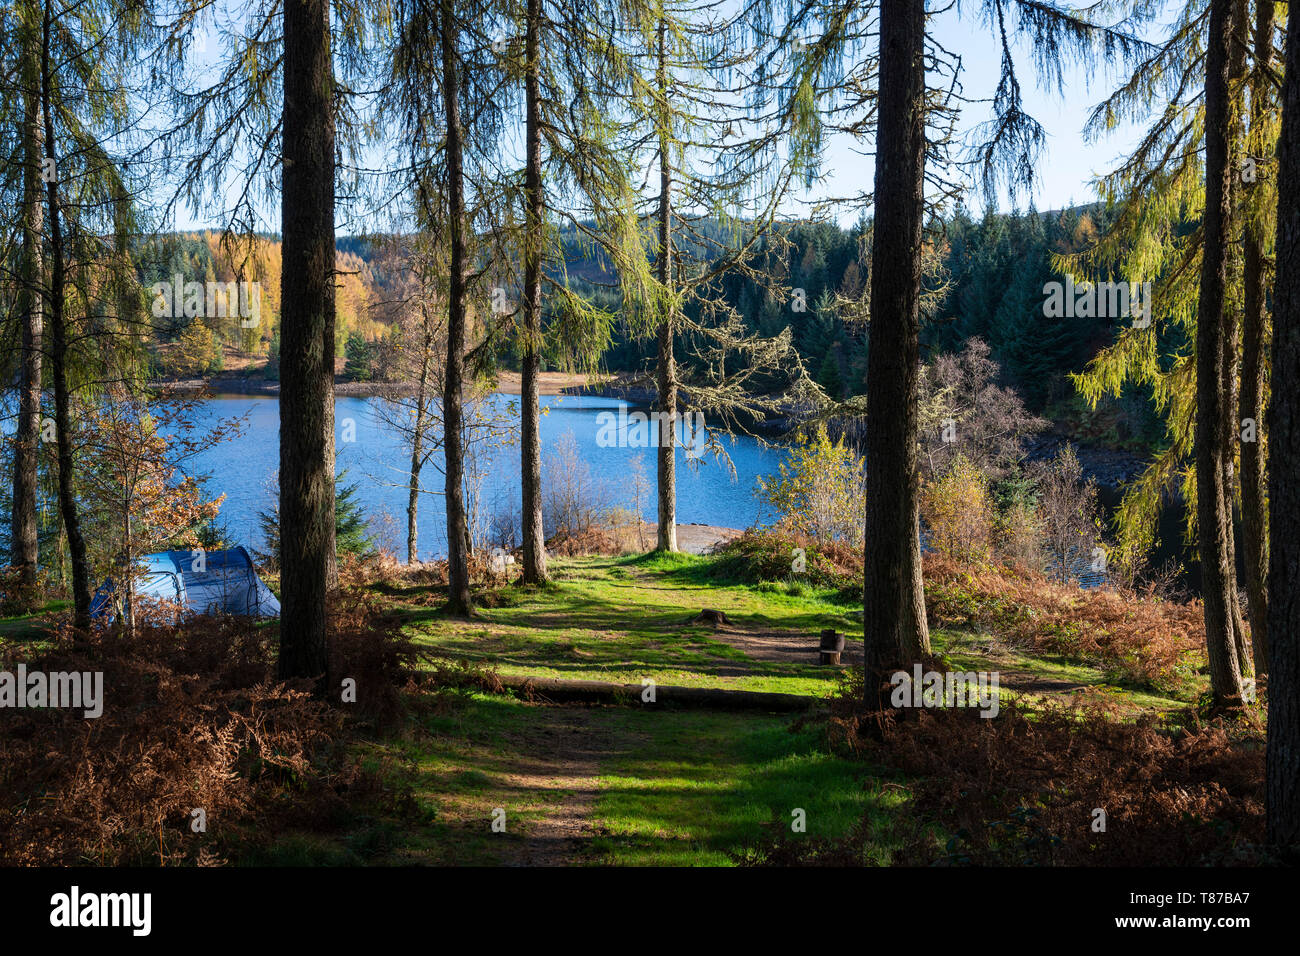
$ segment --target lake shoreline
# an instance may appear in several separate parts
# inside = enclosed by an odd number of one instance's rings
[[[635,401],[646,397],[653,398],[654,390],[629,385],[627,377],[619,375],[603,376],[552,371],[540,373],[539,391],[542,396],[568,395],[619,398]],[[155,386],[166,386],[178,392],[207,392],[214,394],[279,396],[281,383],[274,379],[245,376],[216,376],[204,379],[172,379],[155,382]],[[378,397],[386,393],[413,394],[418,390],[415,383],[396,383],[380,388],[373,382],[336,381],[332,389],[336,397]],[[501,371],[492,391],[508,395],[522,395],[521,373],[510,371]]]

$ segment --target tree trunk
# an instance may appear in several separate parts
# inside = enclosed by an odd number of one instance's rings
[[[464,502],[463,401],[464,357],[466,333],[466,298],[465,281],[467,262],[464,238],[463,130],[461,124],[459,97],[459,68],[455,46],[458,33],[450,0],[440,0],[440,36],[443,72],[443,92],[447,131],[446,137],[448,216],[450,244],[450,262],[446,368],[443,409],[446,520],[448,556],[448,610],[455,615],[468,615],[472,609],[468,563],[468,529]]]
[[[525,584],[545,583],[547,575],[541,490],[540,391],[539,381],[541,340],[543,223],[544,209],[541,166],[540,65],[541,0],[528,0],[526,38],[526,178],[525,182],[526,230],[524,253],[523,351],[521,373],[521,451],[523,578]]]
[[[1282,125],[1279,140],[1277,232],[1275,252],[1274,325],[1272,357],[1273,395],[1269,412],[1270,461],[1268,487],[1271,506],[1270,524],[1268,705],[1266,790],[1267,838],[1272,845],[1295,852],[1300,845],[1300,687],[1300,389],[1300,30],[1287,30]]]
[[[677,408],[677,383],[674,352],[674,308],[672,229],[672,187],[670,112],[665,109],[660,121],[659,140],[661,192],[659,199],[659,241],[657,269],[666,313],[658,332],[657,377],[658,407],[657,440],[657,496],[658,500],[657,551],[677,551],[676,526],[675,453]],[[661,96],[668,96],[666,20],[660,19],[658,27],[658,59],[656,82]]]
[[[1240,706],[1242,684],[1234,629],[1235,575],[1232,560],[1230,489],[1225,488],[1224,457],[1230,454],[1230,446],[1225,447],[1225,423],[1231,414],[1229,394],[1225,394],[1223,369],[1229,360],[1225,354],[1231,338],[1226,332],[1225,295],[1232,170],[1228,161],[1229,112],[1228,91],[1229,49],[1231,38],[1231,0],[1211,0],[1205,98],[1206,200],[1203,221],[1203,253],[1197,321],[1197,406],[1195,428],[1199,539],[1207,648],[1213,696],[1218,706]]]
[[[123,580],[125,593],[124,612],[124,620],[128,635],[134,635],[134,613],[135,607],[133,545],[131,526],[131,505],[129,497],[126,505],[123,523],[124,545]]]
[[[1233,641],[1241,673],[1246,677],[1254,673],[1246,627],[1238,593],[1235,512],[1235,453],[1240,434],[1238,378],[1241,340],[1241,320],[1234,308],[1229,308],[1224,302],[1224,342],[1221,351],[1221,386],[1225,401],[1221,423],[1222,434],[1224,511],[1227,516],[1227,553],[1231,579],[1228,594],[1232,623]],[[1245,154],[1244,115],[1229,113],[1229,127],[1233,132],[1228,141],[1229,218],[1226,222],[1224,234],[1230,250],[1240,225],[1237,212],[1241,204],[1239,171]],[[1245,0],[1233,0],[1230,23],[1235,39],[1230,45],[1228,70],[1229,90],[1240,87],[1245,79],[1248,32]],[[1235,276],[1239,263],[1231,256],[1225,273]]]
[[[331,389],[334,294],[334,127],[330,49],[330,0],[287,0],[284,15],[284,84],[283,139],[280,495],[282,608],[279,671],[282,678],[315,677],[327,682],[326,597],[333,540],[334,506],[332,458]]]
[[[1268,664],[1268,606],[1267,583],[1269,561],[1266,474],[1263,446],[1264,435],[1266,294],[1264,272],[1265,238],[1261,220],[1264,211],[1248,200],[1243,263],[1244,291],[1243,344],[1241,376],[1240,417],[1254,422],[1254,440],[1241,442],[1241,482],[1244,572],[1249,605],[1250,629],[1256,675],[1266,675]],[[1269,121],[1267,101],[1270,84],[1262,72],[1271,67],[1276,10],[1272,0],[1257,0],[1254,34],[1255,73],[1251,80],[1251,131],[1258,130]]]
[[[917,482],[919,327],[925,140],[924,0],[883,0],[881,10],[879,108],[875,184],[876,209],[872,250],[871,297],[867,381],[865,574],[864,579],[864,642],[868,672],[880,677],[883,669],[915,660],[929,652],[919,541],[919,506]],[[868,702],[874,702],[878,683],[868,677]]]
[[[44,138],[41,122],[39,57],[34,36],[24,32],[23,64],[24,142],[21,285],[18,294],[18,311],[22,328],[22,356],[19,384],[19,412],[15,430],[12,493],[11,562],[18,569],[25,602],[34,598],[39,568],[37,505],[39,449],[41,423],[44,265],[42,243],[44,223],[40,172]]]
[[[408,501],[407,558],[408,564],[416,564],[418,557],[418,514],[419,480],[421,467],[420,458],[422,450],[420,432],[417,430],[413,443],[408,492]],[[417,411],[417,429],[419,425]]]
[[[58,474],[58,496],[71,559],[74,608],[74,625],[81,630],[89,630],[91,598],[87,552],[75,495],[72,432],[67,367],[68,347],[65,314],[65,274],[57,173],[59,169],[53,123],[50,52],[51,12],[48,3],[44,10],[41,56],[41,110],[44,121],[46,158],[56,173],[46,185],[51,259],[50,295],[48,307],[51,323],[51,376],[54,395]]]
[[[336,448],[334,387],[336,350],[335,340],[336,322],[336,286],[337,254],[334,226],[334,172],[333,153],[335,121],[331,96],[328,117],[330,137],[331,159],[328,172],[329,204],[328,238],[329,242],[328,277],[328,302],[321,331],[323,352],[321,373],[324,380],[321,387],[325,466],[328,485],[328,499],[330,504],[326,529],[326,586],[328,591],[338,588],[336,488]],[[326,6],[325,18],[327,51],[330,38],[328,33],[330,0],[321,0]],[[332,60],[327,57],[328,83],[332,91]],[[318,187],[323,191],[326,184],[322,182]]]
[[[324,373],[323,426],[323,436],[329,485],[330,517],[326,530],[326,587],[331,590],[338,587],[338,576],[336,512],[334,505],[336,494],[336,466],[334,376],[335,352],[334,263],[331,259],[330,286],[331,303],[327,317],[327,327],[323,334]]]
[[[428,383],[432,335],[426,306],[421,308],[424,332],[421,355],[421,366],[417,391],[408,490],[408,529],[407,538],[408,564],[415,564],[418,558],[418,536],[417,531],[419,480],[423,464],[423,440],[427,423],[425,411],[428,392]]]

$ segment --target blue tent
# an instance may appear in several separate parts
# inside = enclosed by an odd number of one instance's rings
[[[227,551],[170,551],[142,556],[138,563],[141,573],[136,577],[135,592],[138,601],[154,600],[175,602],[186,610],[196,614],[218,613],[259,617],[279,617],[281,603],[260,579],[246,550],[238,547]],[[115,581],[109,579],[96,591],[91,606],[92,617],[111,621],[118,611]]]
[[[1099,568],[1092,554],[1082,552],[1078,549],[1070,549],[1066,554],[1063,561],[1057,558],[1050,558],[1048,572],[1053,576],[1075,581],[1081,589],[1088,590],[1099,588],[1107,584],[1108,578],[1104,563]]]

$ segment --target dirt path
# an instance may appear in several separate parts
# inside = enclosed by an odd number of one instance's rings
[[[603,759],[637,746],[635,739],[613,735],[598,706],[539,706],[536,726],[512,738],[525,756],[505,779],[510,787],[528,793],[548,805],[539,821],[531,822],[525,839],[502,863],[521,866],[561,866],[591,863],[590,841],[594,835],[591,816],[599,791],[599,775]]]
[[[721,625],[712,632],[712,637],[740,650],[750,658],[759,661],[805,665],[817,662],[820,645],[820,637],[786,629],[770,629],[734,624]],[[841,658],[843,666],[862,664],[863,652],[860,639],[855,640],[855,635],[849,634],[846,638],[845,648]]]

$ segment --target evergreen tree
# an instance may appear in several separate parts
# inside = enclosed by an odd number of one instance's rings
[[[370,532],[369,520],[359,498],[360,488],[359,483],[346,481],[347,473],[345,469],[334,478],[336,491],[333,512],[336,528],[336,557],[350,556],[361,558],[377,553],[378,546]],[[258,512],[258,522],[262,539],[262,548],[252,550],[257,563],[277,573],[282,572],[280,499],[277,476],[275,495],[271,506]]]
[[[539,380],[543,351],[566,368],[594,371],[608,345],[613,316],[594,302],[577,295],[568,282],[555,225],[564,220],[583,245],[598,250],[611,264],[633,310],[647,283],[626,157],[613,141],[614,126],[607,117],[617,91],[627,80],[628,64],[612,37],[620,25],[620,8],[600,0],[561,3],[554,0],[524,0],[511,11],[512,20],[522,24],[522,43],[507,43],[508,71],[523,80],[525,125],[525,167],[522,193],[523,226],[517,241],[521,249],[523,293],[517,337],[521,372],[521,421],[522,567],[524,583],[539,584],[547,579],[542,516]],[[549,304],[552,328],[545,334],[543,319]]]
[[[806,147],[807,127],[812,121],[806,97],[770,104],[765,73],[751,79],[740,66],[772,53],[747,47],[769,42],[769,7],[760,3],[743,6],[734,17],[717,21],[698,0],[653,0],[636,8],[627,44],[635,67],[626,133],[633,156],[645,160],[658,184],[658,194],[646,200],[644,217],[656,232],[647,252],[653,261],[655,287],[640,322],[656,336],[655,371],[657,429],[657,550],[676,551],[676,425],[685,406],[704,414],[710,450],[726,461],[717,431],[743,427],[793,401],[812,401],[811,379],[786,330],[769,339],[753,335],[725,293],[727,276],[737,272],[756,279],[755,265],[767,240],[785,243],[773,222],[795,179],[809,169],[815,158]],[[774,373],[784,377],[786,395],[758,391]],[[678,350],[688,353],[689,363],[679,361]],[[749,134],[745,124],[766,127]]]
[[[22,193],[20,210],[21,260],[18,272],[20,286],[15,301],[22,325],[18,420],[15,428],[10,533],[10,562],[19,569],[23,603],[34,599],[39,565],[37,506],[43,358],[44,306],[41,291],[44,281],[43,225],[44,219],[40,171],[42,167],[44,130],[40,118],[40,17],[37,3],[26,2],[15,5],[15,41],[21,90],[12,108],[21,110]]]
[[[831,346],[827,349],[816,379],[817,383],[826,393],[831,398],[837,401],[843,398],[844,384],[835,347]]]

